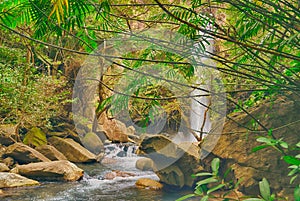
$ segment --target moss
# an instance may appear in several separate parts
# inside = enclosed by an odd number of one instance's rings
[[[36,147],[39,146],[47,144],[47,140],[46,135],[42,130],[36,127],[33,127],[25,136],[23,143],[27,145]]]

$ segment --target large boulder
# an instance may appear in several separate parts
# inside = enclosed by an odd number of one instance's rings
[[[55,132],[48,132],[47,135],[48,138],[53,137],[67,138],[71,138],[72,139],[78,143],[81,144],[81,142],[80,138],[78,134],[72,130],[68,128],[66,129],[63,130],[65,131]]]
[[[4,172],[0,172],[0,189],[3,188],[20,187],[26,186],[30,186],[39,185],[39,182],[31,179],[29,179],[20,175],[13,173]]]
[[[70,161],[73,162],[86,163],[91,162],[95,162],[96,160],[96,156],[92,153],[86,149],[78,143],[73,140],[74,139],[69,138],[65,138],[65,139],[57,137],[52,137],[48,139],[49,143],[51,144],[58,150],[62,153],[63,153],[66,158]]]
[[[59,151],[54,147],[50,145],[41,145],[43,146],[39,146],[35,148],[37,151],[41,153],[49,159],[53,161],[58,160],[67,160],[67,158]]]
[[[7,146],[8,146],[17,142],[18,136],[18,130],[17,125],[7,124],[2,124],[4,125],[0,125],[0,144]]]
[[[25,165],[17,165],[13,170],[12,168],[11,172],[21,174],[19,175],[25,176],[31,178],[35,178],[45,180],[59,180],[72,181],[76,181],[82,178],[83,176],[84,171],[76,166],[76,165],[70,162],[65,160],[60,160],[62,161],[41,162],[37,163],[33,163]]]
[[[228,177],[229,180],[240,180],[240,185],[239,190],[246,194],[250,194],[257,195],[259,191],[258,182],[262,180],[262,178],[266,178],[269,182],[273,192],[280,192],[286,195],[292,194],[288,189],[292,190],[296,184],[300,182],[300,178],[294,182],[294,185],[290,184],[290,177],[287,176],[289,171],[288,165],[282,159],[280,153],[271,147],[266,148],[255,153],[252,153],[252,149],[262,144],[255,140],[260,136],[268,137],[268,133],[260,127],[258,127],[259,132],[252,132],[245,128],[246,127],[252,128],[253,122],[250,116],[243,113],[235,113],[230,117],[234,120],[225,122],[223,133],[209,156],[202,161],[208,166],[204,168],[208,170],[211,160],[216,157],[221,158],[221,174],[223,174],[230,168],[234,171]],[[285,141],[293,145],[300,141],[300,127],[298,122],[300,118],[299,108],[299,102],[284,98],[279,98],[272,103],[261,104],[260,106],[255,108],[249,113],[256,118],[265,126],[269,129],[273,129],[272,134],[278,139],[282,138]]]
[[[138,150],[138,154],[141,154],[151,158],[154,164],[154,170],[157,175],[160,179],[160,181],[168,185],[179,187],[181,188],[185,186],[192,187],[195,182],[195,178],[191,177],[192,174],[194,174],[203,169],[200,165],[200,157],[199,152],[200,150],[198,146],[192,143],[183,143],[179,145],[174,143],[170,139],[163,135],[150,135],[143,138]]]
[[[110,119],[105,116],[107,115],[101,115],[98,126],[99,131],[103,131],[109,140],[115,142],[126,142],[133,141],[127,136],[133,136],[135,132],[135,130],[133,126],[126,127],[126,125],[118,120],[114,119]]]
[[[37,151],[34,149],[24,144],[20,143],[16,143],[14,144],[9,146],[6,151],[5,154],[5,156],[11,157],[20,164],[25,164],[33,162],[49,162],[50,160],[42,154]]]
[[[103,152],[104,150],[104,146],[101,140],[96,134],[92,132],[88,132],[90,133],[85,134],[81,141],[85,148],[86,148],[93,153],[97,155]]]

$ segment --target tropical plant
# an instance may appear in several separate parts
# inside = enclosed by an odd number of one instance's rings
[[[286,142],[281,139],[276,139],[272,134],[272,130],[270,130],[268,136],[269,137],[261,137],[257,138],[257,141],[264,144],[253,148],[252,152],[256,152],[260,150],[269,147],[271,147],[278,151],[282,155],[282,159],[288,164],[291,165],[287,168],[291,169],[287,176],[291,177],[290,182],[290,184],[293,184],[295,180],[296,180],[300,173],[300,156],[299,152],[294,152],[300,150],[300,142],[299,142],[295,144],[290,144]],[[300,184],[296,184],[294,192],[294,197],[295,201],[300,199],[299,188]],[[288,153],[290,153],[297,153],[294,155]]]
[[[176,200],[177,201],[181,201],[195,196],[200,197],[200,201],[206,201],[212,198],[217,198],[214,194],[214,192],[222,190],[224,191],[224,194],[220,197],[225,201],[229,200],[230,199],[226,197],[229,193],[237,188],[239,183],[238,182],[235,184],[231,181],[225,181],[226,176],[227,176],[230,171],[230,169],[226,171],[226,172],[222,177],[219,173],[220,163],[220,159],[218,158],[214,158],[211,163],[211,168],[212,172],[201,172],[191,176],[196,177],[204,178],[199,180],[196,184],[195,190],[193,194],[189,194],[182,197]]]
[[[259,183],[259,188],[261,196],[261,198],[250,198],[243,200],[246,201],[274,201],[278,199],[276,197],[275,194],[271,194],[270,186],[268,182],[264,177]]]

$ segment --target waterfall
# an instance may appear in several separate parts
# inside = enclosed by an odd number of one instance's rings
[[[212,69],[204,66],[208,65],[215,68],[215,64],[211,61],[209,53],[212,53],[214,49],[214,42],[213,38],[209,38],[208,36],[201,32],[199,34],[203,40],[203,43],[199,42],[194,45],[194,50],[192,50],[194,58],[197,63],[195,66],[194,74],[197,80],[196,79],[195,85],[199,88],[194,90],[189,94],[192,96],[190,108],[191,106],[190,115],[190,124],[191,132],[194,132],[198,137],[202,136],[203,137],[207,136],[212,127],[212,123],[210,117],[210,113],[208,109],[211,103],[211,98],[210,94],[211,88],[211,79]],[[207,25],[207,31],[212,29],[210,25]]]

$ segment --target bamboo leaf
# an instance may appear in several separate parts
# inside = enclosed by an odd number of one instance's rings
[[[210,183],[218,182],[219,181],[215,178],[212,177],[205,179],[198,182],[197,183],[198,187],[199,186]]]
[[[203,172],[199,173],[192,175],[194,177],[209,176],[212,176],[214,174],[207,172]]]
[[[212,188],[210,188],[207,192],[207,194],[209,194],[222,188],[226,185],[224,184],[220,184],[216,186]]]

